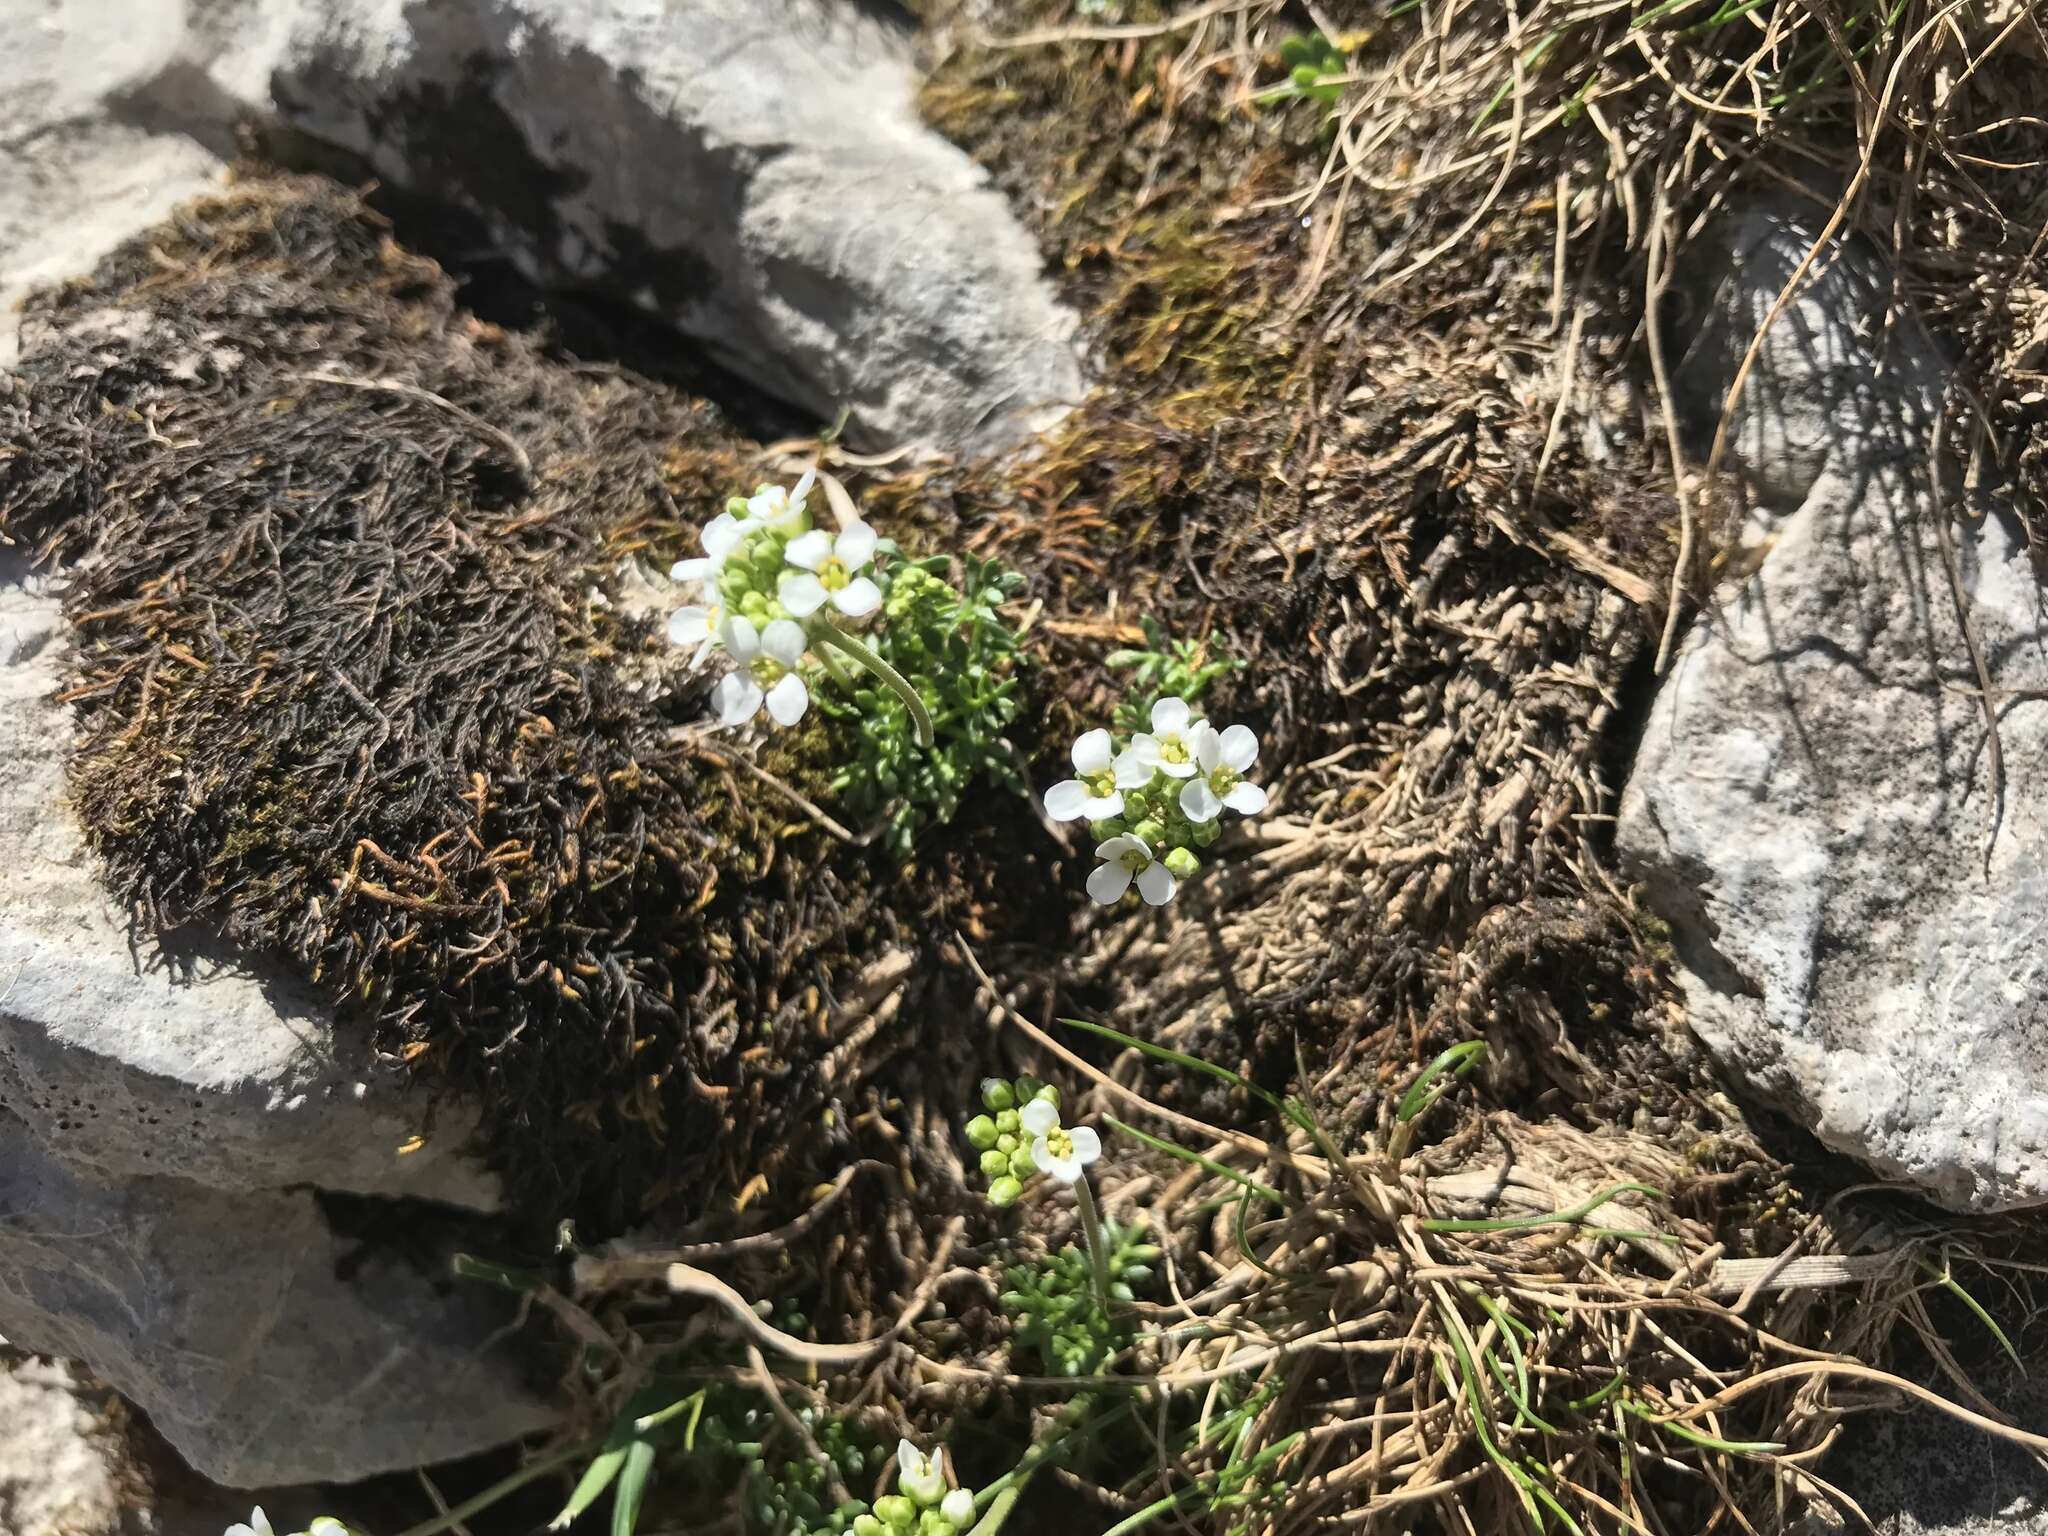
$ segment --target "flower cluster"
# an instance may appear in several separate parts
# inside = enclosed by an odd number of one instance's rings
[[[258,1506],[253,1509],[249,1522],[237,1522],[227,1528],[223,1536],[277,1536],[262,1507]],[[316,1517],[305,1531],[294,1533],[294,1536],[352,1536],[346,1526],[340,1521],[330,1516]]]
[[[869,573],[880,541],[870,525],[855,519],[836,534],[811,526],[808,499],[817,478],[810,470],[790,490],[762,484],[751,498],[736,497],[699,533],[703,554],[676,562],[670,573],[672,581],[698,589],[697,600],[674,611],[667,625],[669,640],[680,646],[695,646],[699,659],[713,647],[723,648],[736,666],[717,686],[712,699],[722,725],[733,726],[752,720],[764,707],[775,724],[792,727],[804,717],[811,698],[803,664],[816,645],[838,635],[835,619],[860,620],[882,607],[883,593]]]
[[[971,1489],[949,1486],[944,1447],[929,1455],[916,1447],[909,1439],[902,1439],[897,1452],[897,1493],[876,1499],[872,1513],[857,1516],[852,1523],[855,1536],[953,1536],[975,1524],[976,1502]]]
[[[1114,904],[1135,884],[1144,902],[1163,905],[1199,867],[1195,849],[1208,847],[1219,837],[1225,808],[1250,817],[1266,809],[1267,793],[1244,777],[1256,761],[1259,748],[1255,734],[1242,724],[1219,730],[1195,714],[1186,699],[1167,696],[1152,705],[1149,731],[1134,733],[1121,752],[1107,729],[1091,730],[1075,741],[1071,755],[1077,777],[1058,783],[1045,795],[1045,811],[1056,820],[1086,819],[1099,839],[1098,866],[1086,882],[1090,895],[1101,904]]]
[[[1058,1090],[1029,1078],[1008,1081],[991,1078],[982,1083],[982,1100],[988,1112],[974,1117],[964,1129],[969,1143],[980,1155],[980,1170],[990,1181],[987,1198],[998,1207],[1012,1206],[1021,1196],[1025,1180],[1040,1172],[1062,1184],[1075,1184],[1101,1153],[1100,1135],[1088,1126],[1065,1127],[1061,1124]]]

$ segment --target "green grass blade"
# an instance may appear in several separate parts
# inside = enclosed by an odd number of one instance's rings
[[[1736,1442],[1719,1439],[1691,1429],[1680,1422],[1658,1418],[1652,1410],[1635,1400],[1624,1399],[1617,1405],[1621,1410],[1693,1444],[1703,1448],[1730,1454],[1751,1455],[1766,1455],[1782,1452],[1787,1446],[1776,1442]]]
[[[1111,1116],[1103,1115],[1106,1124],[1146,1145],[1229,1179],[1276,1206],[1287,1208],[1293,1203],[1277,1191],[1231,1168],[1165,1139],[1153,1136]]]
[[[1593,1212],[1624,1193],[1636,1192],[1663,1199],[1663,1190],[1637,1183],[1621,1183],[1604,1190],[1575,1207],[1546,1216],[1488,1219],[1431,1219],[1418,1223],[1424,1230],[1444,1233],[1523,1231],[1562,1225],[1577,1225]],[[1632,1238],[1639,1240],[1665,1240],[1664,1234],[1596,1228],[1601,1235]]]
[[[611,1536],[635,1536],[648,1483],[654,1466],[656,1452],[652,1442],[636,1439],[627,1449],[625,1463],[620,1473],[612,1504]]]
[[[1292,1119],[1304,1129],[1310,1128],[1300,1114],[1278,1095],[1246,1078],[1242,1074],[1195,1056],[1155,1044],[1107,1026],[1072,1018],[1061,1018],[1060,1023],[1131,1048],[1162,1062],[1207,1075],[1241,1089]]]
[[[627,1446],[623,1444],[614,1447],[608,1445],[593,1459],[562,1509],[549,1524],[549,1529],[556,1531],[565,1529],[586,1512],[616,1479],[626,1459]]]
[[[2022,1375],[2026,1374],[2025,1364],[2010,1338],[1988,1310],[1954,1279],[1952,1274],[1923,1259],[1922,1264],[1941,1286],[1950,1292],[1968,1308],[1991,1334]]]
[[[1447,1073],[1457,1077],[1472,1069],[1487,1050],[1485,1041],[1473,1040],[1454,1045],[1443,1052],[1423,1070],[1404,1095],[1396,1114],[1397,1121],[1405,1123],[1418,1117],[1434,1099],[1427,1094],[1430,1086]]]

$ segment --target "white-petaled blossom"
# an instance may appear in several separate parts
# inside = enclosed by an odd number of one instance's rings
[[[666,631],[669,642],[679,647],[695,646],[699,648],[699,660],[718,636],[724,617],[723,607],[715,601],[705,605],[687,605],[670,614]]]
[[[948,1490],[943,1469],[943,1447],[934,1456],[922,1452],[906,1437],[899,1441],[897,1456],[899,1489],[919,1506],[928,1507],[939,1504]]]
[[[1152,774],[1129,753],[1114,755],[1110,733],[1102,728],[1086,732],[1074,742],[1071,757],[1078,777],[1055,784],[1044,796],[1045,812],[1055,820],[1064,821],[1080,818],[1093,822],[1118,816],[1124,808],[1123,790],[1141,786],[1150,780]]]
[[[1155,702],[1151,711],[1151,732],[1134,734],[1130,749],[1135,760],[1149,771],[1155,769],[1175,778],[1190,778],[1197,772],[1191,733],[1204,722],[1194,716],[1188,703],[1179,697],[1166,697]]]
[[[812,529],[789,541],[784,557],[794,569],[780,578],[778,600],[794,617],[807,617],[828,603],[848,617],[862,617],[879,608],[883,597],[875,581],[860,573],[872,562],[878,540],[875,531],[866,523],[858,520],[834,535],[823,529]]]
[[[807,495],[816,481],[816,470],[806,470],[793,489],[785,490],[781,486],[763,485],[747,501],[748,522],[776,530],[786,530],[802,519],[805,511]]]
[[[1250,817],[1266,809],[1268,796],[1260,786],[1243,781],[1242,775],[1257,759],[1259,747],[1255,734],[1243,725],[1232,725],[1220,733],[1203,721],[1190,733],[1198,772],[1181,790],[1178,805],[1191,822],[1204,823],[1214,820],[1225,807]]]
[[[965,1488],[956,1488],[947,1493],[940,1504],[940,1515],[958,1530],[965,1530],[975,1522],[975,1503],[973,1494]]]
[[[1060,1125],[1057,1107],[1043,1099],[1035,1099],[1020,1111],[1020,1126],[1031,1139],[1032,1158],[1038,1169],[1060,1183],[1073,1184],[1081,1178],[1086,1167],[1098,1159],[1101,1148],[1099,1135],[1090,1127],[1065,1128]]]
[[[721,512],[700,531],[700,543],[705,553],[700,557],[690,557],[675,562],[670,571],[670,579],[677,583],[715,581],[727,558],[752,529],[751,519],[742,519],[729,512]]]
[[[1136,835],[1126,834],[1108,839],[1097,847],[1096,854],[1102,862],[1090,875],[1086,883],[1088,892],[1099,904],[1110,905],[1118,901],[1135,880],[1141,896],[1149,905],[1160,905],[1170,900],[1177,889],[1176,878],[1162,863],[1154,859],[1147,843]]]
[[[769,715],[778,725],[793,726],[803,717],[809,702],[808,688],[797,669],[808,642],[801,626],[789,619],[775,619],[760,630],[747,618],[735,616],[726,621],[719,638],[737,668],[719,681],[712,697],[722,725],[735,726],[751,720],[765,703]]]
[[[273,1529],[261,1506],[253,1508],[249,1521],[231,1525],[224,1531],[223,1536],[274,1536]]]

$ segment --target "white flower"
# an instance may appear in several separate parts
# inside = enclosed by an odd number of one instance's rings
[[[958,1530],[965,1530],[975,1522],[975,1502],[972,1493],[968,1489],[956,1488],[947,1493],[940,1504],[940,1516]]]
[[[722,724],[733,727],[752,719],[765,702],[770,717],[781,726],[793,726],[803,717],[809,703],[807,686],[797,669],[808,643],[802,627],[789,619],[774,620],[758,632],[751,620],[736,616],[726,621],[720,640],[738,668],[720,680],[712,696]]]
[[[330,1516],[320,1516],[315,1518],[303,1536],[352,1536],[347,1527],[339,1520]]]
[[[899,1470],[898,1484],[903,1494],[922,1507],[940,1504],[947,1491],[943,1468],[943,1448],[934,1456],[928,1456],[906,1438],[899,1440],[897,1458]]]
[[[1160,905],[1170,900],[1177,889],[1177,882],[1171,872],[1152,857],[1150,848],[1141,838],[1128,834],[1111,838],[1099,845],[1095,854],[1103,861],[1089,876],[1086,884],[1088,892],[1099,904],[1110,905],[1119,900],[1135,879],[1141,896],[1149,905]]]
[[[728,511],[720,513],[700,531],[700,543],[705,552],[703,556],[678,560],[670,569],[670,579],[677,583],[714,581],[732,552],[753,529],[752,518],[740,518]]]
[[[1135,734],[1130,748],[1135,760],[1149,770],[1155,769],[1175,778],[1190,778],[1197,772],[1191,740],[1192,731],[1203,722],[1194,717],[1187,702],[1177,696],[1156,700],[1151,712],[1152,732]]]
[[[779,486],[763,485],[747,500],[748,518],[750,522],[776,530],[785,530],[801,520],[804,515],[807,495],[816,481],[816,470],[806,470],[793,489],[786,491]]]
[[[1220,733],[1203,721],[1190,733],[1199,773],[1184,786],[1178,799],[1182,812],[1194,823],[1213,821],[1225,806],[1249,817],[1265,810],[1269,799],[1262,787],[1242,781],[1242,775],[1257,759],[1259,747],[1255,734],[1243,725],[1233,725]]]
[[[871,563],[878,541],[873,528],[858,520],[834,536],[824,529],[813,529],[789,541],[784,557],[796,570],[782,576],[777,597],[792,615],[802,619],[815,612],[828,601],[847,617],[861,617],[880,607],[883,596],[874,581],[859,573]]]
[[[1098,1133],[1090,1127],[1078,1126],[1070,1129],[1061,1127],[1057,1108],[1045,1099],[1035,1099],[1020,1112],[1020,1125],[1031,1138],[1032,1159],[1040,1170],[1058,1182],[1071,1185],[1082,1177],[1084,1169],[1099,1158],[1101,1148]]]
[[[699,660],[718,635],[723,623],[723,606],[714,601],[707,605],[687,605],[670,614],[666,631],[668,640],[677,647],[697,646]]]
[[[239,1522],[228,1527],[222,1536],[275,1536],[272,1527],[262,1508],[258,1506],[253,1509],[249,1522],[243,1523]]]
[[[1148,782],[1152,775],[1129,752],[1113,758],[1110,732],[1098,728],[1081,735],[1072,746],[1072,760],[1078,777],[1056,784],[1046,793],[1044,803],[1047,814],[1057,821],[1084,818],[1092,822],[1118,816],[1124,807],[1122,791]]]

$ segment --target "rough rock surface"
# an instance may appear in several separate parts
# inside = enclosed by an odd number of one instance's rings
[[[1932,345],[1900,332],[1880,370],[1876,301],[1890,286],[1870,255],[1851,246],[1769,333],[1730,456],[1756,492],[1768,550],[1756,574],[1696,622],[1652,708],[1620,812],[1619,851],[1675,933],[1694,1028],[1742,1082],[1791,1110],[1829,1144],[1957,1209],[1992,1210],[2048,1201],[2048,611],[2015,522],[1998,507],[1952,525],[1958,583],[1996,693],[2003,783],[1994,777],[1984,706],[1935,523],[1926,440],[1936,401]],[[1771,210],[1724,232],[1700,298],[1710,320],[1686,368],[1704,442],[1749,335],[1810,243],[1811,231]]]
[[[0,1211],[19,1214],[0,1236],[0,1326],[12,1342],[40,1353],[80,1359],[133,1400],[192,1465],[217,1481],[244,1486],[351,1478],[472,1453],[548,1426],[553,1411],[523,1385],[510,1341],[491,1342],[509,1319],[490,1292],[343,1235],[312,1190],[227,1192],[168,1177],[101,1183],[56,1160],[17,1119],[0,1112]]]
[[[69,1364],[0,1351],[0,1528],[14,1536],[110,1536],[149,1528],[134,1505],[139,1478],[130,1466],[117,1403]]]
[[[947,450],[1011,443],[1056,416],[1083,392],[1073,317],[1051,294],[1039,252],[974,163],[919,121],[911,30],[864,0],[600,0],[577,6],[541,0],[190,0],[164,8],[183,29],[158,70],[123,93],[126,116],[216,139],[237,116],[275,121],[316,144],[343,151],[387,184],[471,215],[485,244],[540,280],[596,286],[705,341],[734,372],[825,419],[849,406],[852,433],[871,442],[928,441]],[[68,0],[66,16],[100,0]]]

